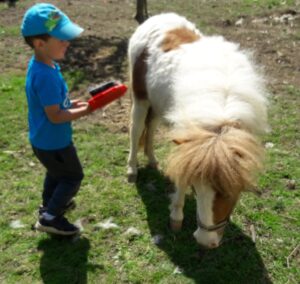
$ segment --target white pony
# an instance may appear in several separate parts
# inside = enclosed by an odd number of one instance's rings
[[[130,152],[128,160],[128,181],[135,181],[137,174],[137,153],[140,141],[144,140],[144,150],[151,166],[156,166],[157,162],[153,150],[153,136],[157,123],[161,119],[169,126],[172,139],[176,144],[168,160],[166,173],[177,187],[170,206],[170,221],[172,230],[180,230],[183,219],[184,197],[190,187],[195,190],[197,203],[197,221],[198,227],[194,234],[198,243],[210,248],[218,247],[225,227],[241,192],[252,188],[255,184],[256,175],[261,168],[261,161],[263,154],[263,148],[256,137],[267,130],[267,94],[265,90],[263,78],[246,53],[240,50],[238,45],[227,41],[221,36],[205,36],[191,23],[184,18],[172,13],[154,16],[139,26],[130,39],[128,51],[133,103],[131,113],[130,144]]]

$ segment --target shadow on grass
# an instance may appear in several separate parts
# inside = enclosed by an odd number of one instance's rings
[[[170,231],[168,227],[168,221],[169,212],[168,208],[169,202],[168,193],[165,189],[170,185],[166,178],[158,171],[152,169],[144,168],[139,170],[138,181],[137,179],[136,187],[147,210],[147,219],[152,237],[158,235],[162,235],[163,239],[157,246],[166,253],[174,264],[187,277],[192,279],[197,283],[232,283],[268,283],[272,283],[268,276],[266,269],[260,255],[251,239],[241,231],[242,230],[232,223],[226,228],[223,245],[214,250],[201,250],[192,235],[196,228],[196,206],[194,198],[187,198],[184,210],[185,216],[182,231],[176,234]],[[149,184],[155,185],[149,188]]]
[[[70,91],[71,92],[77,89],[82,82],[87,81],[94,83],[98,83],[111,78],[115,78],[123,81],[127,76],[126,69],[127,45],[128,39],[126,38],[113,37],[109,38],[103,38],[95,36],[82,36],[72,41],[67,53],[66,54],[66,59],[60,63],[63,72],[67,71],[71,75],[73,82]]]
[[[54,236],[42,240],[39,242],[38,249],[43,252],[40,263],[40,272],[43,283],[77,283],[84,284],[88,283],[87,278],[87,271],[91,269],[90,265],[88,263],[88,252],[90,248],[90,243],[88,239],[84,238],[79,238],[75,241],[65,237]]]

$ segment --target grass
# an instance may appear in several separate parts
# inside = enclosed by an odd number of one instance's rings
[[[36,220],[36,209],[40,202],[41,185],[43,178],[43,169],[32,155],[27,139],[26,105],[24,90],[24,76],[1,76],[0,83],[0,110],[2,114],[0,118],[0,131],[1,135],[0,150],[1,174],[0,245],[2,252],[0,256],[0,283],[35,283],[41,281],[48,283],[136,283],[284,283],[296,283],[299,278],[299,259],[293,257],[288,268],[286,259],[299,242],[300,213],[299,208],[299,189],[287,190],[286,181],[294,178],[299,185],[299,152],[294,142],[299,132],[295,115],[299,107],[299,90],[291,86],[287,86],[285,97],[277,97],[272,101],[271,118],[273,130],[272,135],[265,137],[265,141],[273,143],[274,147],[268,150],[267,169],[260,181],[262,192],[260,198],[252,194],[245,194],[236,209],[232,223],[227,230],[224,245],[217,250],[211,251],[200,251],[192,237],[192,233],[195,228],[195,203],[189,198],[185,209],[186,217],[183,231],[177,235],[172,234],[166,227],[168,219],[168,200],[165,190],[167,183],[161,173],[141,168],[139,181],[136,186],[127,184],[125,180],[125,167],[127,155],[128,141],[127,135],[112,133],[102,125],[86,124],[84,118],[75,123],[75,140],[85,171],[85,179],[77,198],[78,208],[68,216],[73,220],[81,218],[85,228],[81,238],[75,241],[51,238],[31,230],[31,226]],[[113,216],[113,221],[120,226],[116,229],[105,231],[97,229],[94,225]],[[124,234],[131,225],[142,232],[139,236],[128,236]],[[250,239],[249,224],[255,225],[257,237],[256,245]],[[13,230],[8,224],[15,220],[20,220],[25,227]],[[160,145],[158,153],[160,160],[165,156],[168,146]],[[158,246],[152,242],[155,235],[164,236],[161,242]],[[149,190],[149,183],[155,187],[155,193]]]
[[[15,26],[5,27],[0,26],[0,40],[1,38],[10,37],[8,36],[16,37],[20,35],[20,28]]]
[[[266,8],[266,7],[270,9],[276,7],[291,5],[295,4],[295,1],[293,0],[284,1],[282,0],[245,0],[242,2],[250,6],[258,6],[262,8]]]
[[[167,229],[169,203],[167,193],[168,183],[161,172],[140,168],[138,184],[132,185],[127,183],[125,175],[128,150],[128,134],[121,132],[113,131],[100,121],[100,115],[94,114],[88,119],[84,118],[74,122],[74,141],[85,171],[85,178],[76,199],[78,206],[75,211],[68,213],[68,217],[74,221],[80,219],[84,226],[84,231],[79,239],[70,240],[52,237],[31,230],[32,225],[36,222],[44,171],[33,155],[27,137],[27,112],[24,88],[24,74],[19,71],[0,75],[0,234],[0,283],[173,283],[222,283],[226,284],[255,283],[300,283],[299,255],[289,256],[300,241],[300,177],[299,124],[300,94],[299,86],[285,84],[270,101],[270,120],[272,132],[262,139],[272,147],[267,149],[266,168],[259,181],[259,196],[249,193],[243,195],[233,215],[232,222],[226,230],[223,246],[215,250],[207,251],[200,250],[192,236],[196,227],[194,198],[188,198],[186,203],[184,226],[180,233],[174,234]],[[196,11],[213,9],[214,4],[223,18],[256,13],[265,9],[294,5],[295,1],[245,1],[237,6],[227,4],[222,7],[215,0],[203,7],[198,1],[175,1],[172,9],[179,12],[184,8],[186,17],[190,18],[209,32],[214,32],[214,27],[209,25],[210,20],[198,18]],[[64,74],[71,89],[85,89],[85,74],[77,70]],[[109,230],[98,229],[97,224],[112,217],[118,228]],[[158,142],[157,153],[162,165],[170,146]],[[13,26],[1,26],[0,40],[3,33],[12,39],[16,36],[17,28]],[[152,1],[151,12],[161,11],[169,1]],[[131,227],[138,229],[141,233],[135,236],[124,233]],[[20,220],[24,227],[12,228],[10,222]],[[251,225],[256,231],[256,243],[251,238]],[[289,189],[288,185],[294,179],[296,189]],[[6,9],[6,4],[0,4],[0,9]],[[24,6],[25,1],[16,3]]]
[[[152,14],[164,12],[173,12],[180,13],[184,11],[186,17],[193,20],[193,22],[197,23],[197,26],[202,28],[206,33],[215,31],[212,27],[208,26],[204,19],[198,15],[211,14],[211,10],[218,9],[219,15],[219,20],[229,19],[242,17],[246,16],[252,16],[259,15],[268,11],[276,11],[276,9],[287,9],[294,6],[297,2],[294,0],[283,1],[281,0],[262,0],[222,1],[185,1],[187,2],[179,1],[173,1],[177,3],[172,4],[171,6],[169,1],[165,0],[161,1],[152,1],[155,2],[148,5],[151,9]]]

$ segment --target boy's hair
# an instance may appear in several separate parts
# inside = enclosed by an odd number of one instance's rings
[[[49,34],[41,34],[39,35],[29,36],[25,36],[24,39],[26,44],[28,44],[31,48],[35,48],[34,47],[33,43],[34,39],[40,39],[46,41],[51,37]]]

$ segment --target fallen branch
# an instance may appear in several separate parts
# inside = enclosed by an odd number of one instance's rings
[[[250,225],[251,238],[254,243],[256,242],[256,233],[255,228],[253,224]]]
[[[295,257],[298,253],[300,248],[300,244],[298,244],[289,255],[287,258],[287,265],[288,269],[290,266],[290,262],[291,258]]]

